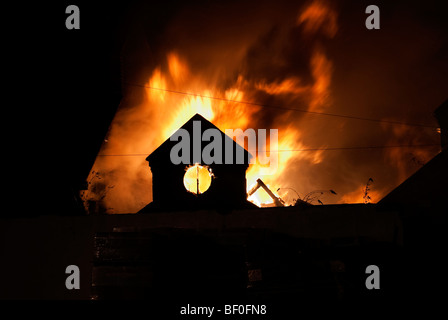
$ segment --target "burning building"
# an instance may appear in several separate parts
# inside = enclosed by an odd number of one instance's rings
[[[148,169],[147,154],[153,152],[179,128],[197,113],[223,131],[227,128],[278,129],[278,146],[279,168],[275,174],[261,175],[259,165],[250,166],[246,173],[246,193],[261,179],[274,194],[280,187],[284,200],[294,196],[286,190],[296,190],[300,197],[316,190],[337,190],[337,195],[321,199],[323,203],[362,203],[365,183],[370,176],[375,181],[369,195],[376,203],[438,152],[436,125],[430,113],[444,96],[443,77],[420,77],[414,67],[416,63],[424,70],[439,70],[437,59],[428,48],[437,48],[437,37],[427,37],[427,29],[419,29],[421,43],[417,43],[402,34],[406,28],[397,28],[386,38],[377,37],[375,31],[369,32],[361,18],[365,16],[363,4],[348,8],[340,2],[312,1],[253,4],[249,1],[204,5],[190,4],[175,11],[172,18],[157,29],[145,15],[154,12],[152,7],[135,8],[130,14],[135,23],[129,25],[128,37],[120,50],[120,75],[123,97],[90,171],[88,190],[83,192],[84,203],[93,203],[91,213],[136,213],[153,200],[153,173]],[[399,60],[392,62],[384,58],[381,49],[392,44],[401,57],[413,52],[415,61]],[[258,206],[273,204],[272,197],[261,190],[248,199]],[[417,95],[422,90],[406,90],[407,87],[431,88],[438,94]],[[357,15],[358,23],[351,19],[343,19],[348,15]],[[386,75],[395,69],[394,78]],[[404,47],[400,45],[404,38],[408,42]],[[415,23],[404,19],[408,26]],[[400,16],[401,10],[394,10]],[[250,19],[245,12],[251,12]]]
[[[96,33],[85,23],[87,32],[63,34],[51,39],[55,55],[42,51],[48,60],[35,60],[48,69],[60,52],[59,75],[45,82],[44,91],[63,92],[60,99],[52,99],[57,115],[64,111],[76,116],[69,127],[66,121],[57,121],[57,130],[49,130],[51,137],[65,138],[52,145],[35,153],[49,168],[36,165],[29,171],[27,164],[12,172],[42,172],[32,191],[16,192],[34,183],[28,179],[12,179],[20,184],[9,189],[20,196],[16,202],[31,204],[24,214],[47,215],[51,206],[58,215],[66,215],[73,203],[59,205],[59,191],[69,191],[72,180],[83,180],[90,171],[83,197],[89,215],[73,217],[45,216],[32,219],[6,219],[1,221],[2,297],[50,298],[140,298],[165,292],[169,299],[176,290],[189,298],[195,289],[204,295],[222,290],[230,295],[294,297],[295,303],[309,297],[321,301],[323,295],[335,298],[373,297],[364,285],[366,265],[377,264],[383,274],[381,290],[373,294],[392,297],[435,293],[445,274],[443,241],[446,236],[446,115],[446,107],[438,110],[441,133],[430,112],[446,97],[446,4],[433,3],[424,10],[407,0],[381,3],[381,31],[365,29],[365,2],[330,1],[184,1],[160,3],[164,12],[148,1],[128,2],[131,10],[116,9],[128,24],[118,28],[125,39],[115,47],[116,34],[111,34],[112,44],[100,36],[115,29],[109,24],[120,19],[104,13],[107,8],[98,4]],[[208,168],[194,161],[174,167],[160,147],[193,117],[224,132],[225,128],[275,128],[279,130],[278,151],[280,169],[274,174],[262,176],[257,165],[228,166]],[[249,200],[259,206],[276,205],[289,197],[282,190],[294,191],[301,200],[316,190],[337,190],[328,200],[321,198],[323,205],[257,208],[251,209],[244,196],[259,187]],[[78,265],[82,273],[80,291],[66,290],[64,269],[70,264]],[[372,204],[361,203],[367,190]],[[51,157],[66,149],[67,157]],[[106,64],[114,60],[112,76]],[[22,200],[34,193],[36,201]],[[48,128],[38,121],[37,131]],[[15,217],[19,210],[5,210]],[[440,152],[439,133],[445,150]],[[364,182],[375,180],[368,190]],[[106,58],[114,46],[113,59]],[[225,216],[216,211],[224,207]],[[152,214],[133,214],[142,210]],[[95,161],[92,167],[87,152]],[[30,267],[30,261],[42,262]]]
[[[190,139],[187,163],[174,164],[170,156],[174,146],[178,143],[176,139],[168,139],[146,158],[151,169],[152,177],[153,201],[142,209],[140,213],[150,212],[213,209],[224,211],[230,209],[252,208],[256,206],[247,201],[246,188],[246,172],[252,155],[239,145],[210,122],[197,113],[178,130],[184,130],[193,140],[197,134],[200,139],[205,131],[211,129],[220,133],[220,154],[222,158],[218,163],[204,164],[202,158],[200,162],[193,161],[195,151],[193,145],[198,142]],[[236,157],[240,151],[243,155],[244,162],[237,164]],[[221,160],[230,157],[225,152],[231,152],[232,163],[225,163]],[[199,127],[200,131],[194,133],[194,124]],[[230,150],[225,147],[230,141],[232,146]],[[200,155],[204,148],[199,148]]]

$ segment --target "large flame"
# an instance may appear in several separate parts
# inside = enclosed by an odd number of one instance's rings
[[[362,162],[341,161],[336,152],[328,153],[320,149],[333,145],[341,145],[345,142],[359,143],[352,137],[344,137],[341,133],[346,123],[327,118],[316,120],[315,113],[328,112],[333,103],[332,80],[334,65],[322,39],[333,39],[338,32],[337,14],[328,1],[315,0],[308,3],[290,15],[290,19],[275,18],[272,26],[250,24],[227,36],[221,27],[212,29],[217,33],[222,32],[218,42],[208,46],[193,37],[194,43],[187,48],[172,46],[156,63],[152,63],[150,73],[145,75],[144,83],[126,83],[124,97],[93,167],[89,180],[89,189],[82,195],[86,205],[99,204],[101,208],[91,209],[114,213],[136,212],[152,200],[151,187],[151,173],[144,159],[195,114],[199,113],[223,131],[227,129],[278,129],[278,150],[269,150],[269,137],[266,152],[278,154],[278,169],[267,174],[258,161],[246,171],[247,189],[251,189],[259,177],[276,196],[277,189],[293,190],[295,199],[300,198],[316,189],[339,189],[345,183],[345,192],[334,201],[343,202],[362,202],[364,182],[369,176],[360,176],[357,170],[362,166]],[[274,202],[267,193],[260,189],[248,199],[258,205]],[[394,167],[401,167],[403,152],[392,148],[386,156]],[[386,190],[371,189],[372,200],[379,200]],[[305,118],[304,114],[290,109],[298,109],[310,112],[310,116]],[[426,160],[430,154],[416,154]],[[400,175],[400,180],[409,172],[405,169]],[[260,11],[254,13],[260,19]],[[291,47],[291,41],[299,44]],[[393,136],[400,136],[399,132],[394,132]],[[329,181],[339,185],[328,185]],[[248,150],[253,154],[258,150]],[[173,27],[176,33],[182,32]],[[308,153],[305,149],[315,150]],[[233,32],[233,26],[227,30]]]
[[[261,176],[262,165],[257,161],[249,168],[246,175],[248,191],[260,177],[274,192],[280,185],[290,162],[303,160],[315,163],[322,161],[323,153],[307,153],[296,151],[306,147],[301,138],[303,134],[294,123],[288,123],[288,119],[294,115],[288,112],[279,114],[269,127],[262,127],[257,115],[263,110],[261,105],[248,105],[240,102],[256,102],[256,96],[262,94],[277,97],[301,97],[312,111],[322,110],[329,102],[332,65],[321,46],[314,46],[309,62],[312,80],[307,82],[296,76],[291,76],[279,81],[266,78],[255,80],[249,79],[243,74],[239,74],[233,83],[228,83],[223,87],[219,80],[211,81],[210,75],[194,72],[181,54],[174,50],[167,53],[165,60],[156,67],[143,87],[128,88],[128,95],[132,96],[144,91],[139,103],[120,107],[114,119],[107,136],[95,163],[89,180],[92,184],[87,192],[83,195],[85,200],[103,200],[106,212],[135,212],[151,199],[151,176],[143,154],[150,154],[177,129],[195,114],[199,113],[223,131],[227,129],[268,129],[278,129],[278,150],[269,150],[269,142],[266,151],[278,153],[278,170]],[[304,24],[304,33],[315,33],[319,27],[324,27],[327,34],[336,32],[336,15],[321,2],[314,2],[300,11],[295,25]],[[260,191],[254,194],[249,200],[259,205],[263,203],[272,203],[272,199],[265,193]],[[101,179],[108,179],[114,187],[110,189],[97,183]]]

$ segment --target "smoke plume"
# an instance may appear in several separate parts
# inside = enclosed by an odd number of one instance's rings
[[[248,187],[260,178],[283,198],[304,197],[314,191],[334,190],[337,194],[324,192],[320,199],[324,204],[362,202],[366,184],[371,177],[370,196],[375,203],[439,152],[440,147],[400,148],[391,146],[423,145],[440,143],[436,128],[401,125],[394,122],[438,125],[431,113],[446,98],[448,66],[446,61],[447,35],[442,32],[447,23],[427,12],[421,15],[419,7],[405,2],[379,5],[382,13],[381,29],[370,31],[365,28],[365,7],[369,4],[316,0],[299,2],[281,1],[236,1],[190,2],[165,11],[154,21],[153,7],[144,1],[130,11],[126,27],[127,40],[122,50],[123,99],[106,136],[89,178],[89,189],[82,195],[91,210],[113,213],[134,213],[152,200],[151,172],[144,159],[197,111],[221,129],[279,129],[279,169],[273,175],[259,176],[256,165],[247,172]],[[354,148],[390,146],[386,148]]]

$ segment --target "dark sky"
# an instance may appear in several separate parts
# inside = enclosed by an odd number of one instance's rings
[[[13,171],[14,199],[30,194],[29,208],[40,204],[57,214],[72,206],[73,194],[87,175],[121,101],[129,92],[122,86],[124,78],[135,83],[145,83],[156,65],[162,64],[168,51],[175,50],[186,59],[191,69],[203,74],[209,74],[212,82],[224,89],[234,83],[238,74],[251,82],[277,83],[292,77],[300,78],[306,85],[313,82],[310,60],[314,50],[321,50],[331,63],[331,80],[328,103],[322,111],[335,114],[437,126],[432,113],[448,96],[448,35],[447,2],[440,1],[332,1],[330,7],[336,14],[337,33],[328,36],[328,20],[316,32],[304,35],[304,26],[293,26],[299,11],[313,1],[166,1],[162,3],[153,1],[109,2],[63,2],[28,5],[26,10],[14,9],[21,19],[10,24],[10,33],[7,39],[20,54],[14,98],[23,106],[16,115],[20,128],[12,144],[13,150],[20,150],[20,159],[11,159],[18,169]],[[306,163],[291,164],[289,176],[295,177],[284,181],[302,193],[314,189],[335,188],[341,195],[359,192],[359,188],[370,177],[374,178],[376,191],[383,196],[438,152],[437,148],[364,151],[328,151],[323,162],[317,165]],[[308,147],[340,147],[439,143],[439,137],[432,128],[396,126],[372,122],[297,113],[288,117],[292,124],[308,132],[301,138]],[[259,104],[285,105],[300,108],[307,107],[307,98],[290,96],[265,96],[253,89],[251,97]],[[282,126],[285,112],[263,109],[254,120],[254,127]],[[70,4],[78,4],[81,11],[81,30],[65,30],[65,7]],[[364,23],[367,15],[363,12],[370,3],[380,7],[381,30],[366,30]],[[33,87],[29,89],[19,85],[24,83]],[[24,131],[26,139],[19,135]]]

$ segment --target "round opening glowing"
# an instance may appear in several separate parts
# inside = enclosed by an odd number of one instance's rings
[[[201,194],[208,190],[211,184],[212,176],[211,172],[209,170],[206,166],[202,166],[196,163],[195,165],[188,167],[185,174],[183,179],[185,188],[190,192],[197,194]]]

